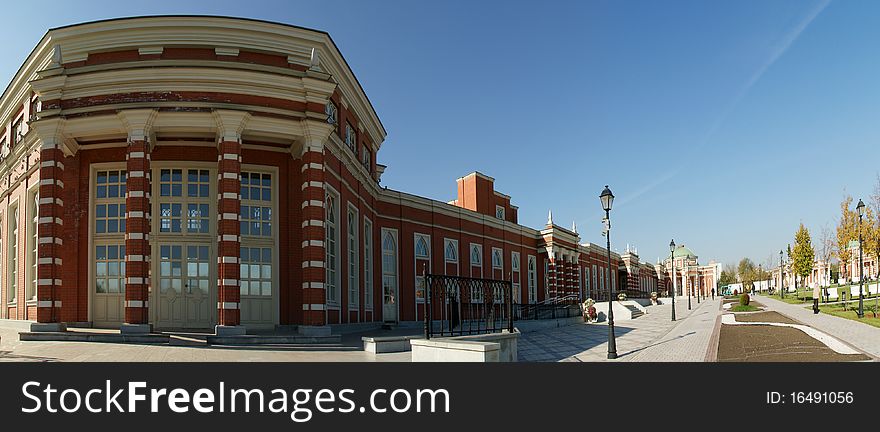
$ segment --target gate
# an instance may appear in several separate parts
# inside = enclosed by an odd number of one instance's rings
[[[443,275],[425,274],[425,336],[427,340],[434,336],[457,336],[500,332],[504,330],[513,331],[513,310],[512,283],[508,281]]]

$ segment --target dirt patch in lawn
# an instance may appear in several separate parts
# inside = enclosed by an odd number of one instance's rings
[[[793,324],[801,324],[786,316],[774,311],[766,311],[764,312],[747,313],[735,314],[736,321],[741,322],[767,322]]]
[[[721,325],[717,361],[722,362],[826,362],[859,361],[872,360],[864,354],[839,354],[800,330],[794,328],[756,325]],[[738,320],[743,316],[737,315]]]

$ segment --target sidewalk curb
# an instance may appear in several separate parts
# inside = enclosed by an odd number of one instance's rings
[[[720,340],[721,318],[723,314],[723,300],[719,304],[719,310],[721,313],[716,318],[710,338],[706,354],[704,358],[704,362],[717,362],[717,356]]]

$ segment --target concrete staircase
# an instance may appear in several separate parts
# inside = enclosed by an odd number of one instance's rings
[[[633,305],[624,304],[626,305],[624,305],[631,313],[631,319],[635,319],[645,314],[644,313],[641,309],[640,309]]]

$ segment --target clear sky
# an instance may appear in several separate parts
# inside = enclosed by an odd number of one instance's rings
[[[652,1],[503,2],[479,1],[205,1],[115,1],[15,3],[4,7],[0,75],[8,81],[47,28],[90,20],[149,14],[214,14],[266,19],[329,31],[359,79],[389,133],[377,159],[389,167],[382,179],[385,186],[445,201],[455,197],[455,179],[476,169],[495,178],[497,188],[520,206],[520,223],[540,229],[552,208],[555,222],[568,228],[575,220],[584,240],[602,244],[598,195],[608,183],[617,197],[613,212],[612,248],[621,252],[627,243],[637,246],[643,260],[652,261],[667,254],[670,237],[692,248],[702,260],[733,262],[745,255],[760,263],[792,241],[799,222],[805,222],[816,240],[823,224],[833,228],[844,191],[867,199],[880,166],[880,2],[850,0]]]

